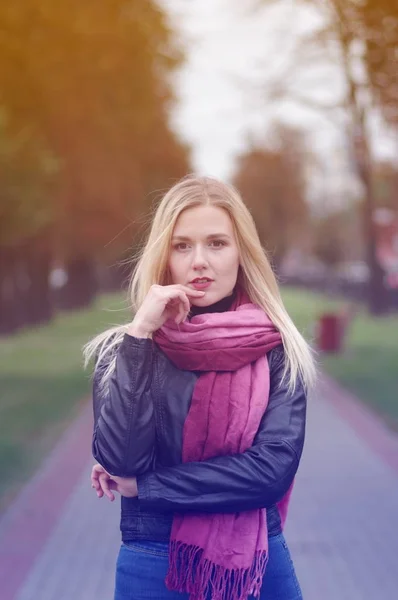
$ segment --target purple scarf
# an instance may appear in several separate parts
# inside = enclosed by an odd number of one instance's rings
[[[170,320],[154,335],[154,341],[179,369],[205,372],[197,380],[183,434],[183,462],[203,461],[216,456],[242,453],[251,446],[268,403],[269,393],[269,369],[266,353],[281,343],[281,337],[264,311],[239,292],[230,311],[198,315],[178,326]],[[231,514],[187,514],[174,516],[170,543],[169,566],[166,583],[169,589],[190,594],[190,600],[204,600],[210,591],[212,600],[246,600],[250,594],[259,595],[268,557],[268,542],[266,513],[265,508]],[[283,518],[286,512],[286,501],[281,510]]]

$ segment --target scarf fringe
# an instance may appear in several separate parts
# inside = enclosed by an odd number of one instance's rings
[[[203,557],[203,548],[187,544],[173,539],[170,543],[169,560],[169,569],[165,581],[168,589],[182,593],[190,593],[190,600],[206,600],[210,592],[210,600],[247,600],[249,596],[259,597],[265,571],[268,560],[268,554],[264,551],[255,552],[253,563],[249,569],[229,569],[214,563]]]

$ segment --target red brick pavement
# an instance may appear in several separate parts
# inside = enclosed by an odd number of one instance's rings
[[[87,466],[86,458],[89,454],[92,432],[92,408],[86,405],[79,416],[60,441],[50,457],[46,460],[41,469],[26,487],[0,521],[0,595],[2,600],[14,600],[18,589],[30,570],[52,532],[73,490],[73,484]]]
[[[389,466],[398,473],[398,435],[391,431],[383,420],[361,401],[324,373],[320,379],[319,388],[320,394],[328,400],[332,405],[341,418],[350,425],[353,430],[359,435],[371,449],[378,456]]]

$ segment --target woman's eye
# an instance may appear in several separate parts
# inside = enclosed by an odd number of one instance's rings
[[[211,242],[211,245],[213,245],[213,247],[219,248],[223,246],[225,246],[225,242],[221,240],[215,240]]]
[[[175,248],[178,250],[183,250],[187,249],[187,244],[182,242],[177,244],[176,243]]]

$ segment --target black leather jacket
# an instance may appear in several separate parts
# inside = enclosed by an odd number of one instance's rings
[[[281,529],[279,513],[275,505],[288,490],[296,474],[303,448],[305,428],[306,396],[302,383],[298,381],[294,393],[289,393],[285,382],[281,383],[284,361],[284,352],[281,345],[268,353],[271,383],[269,403],[251,448],[240,454],[216,457],[202,462],[181,463],[183,426],[189,409],[193,391],[198,375],[193,372],[180,370],[173,365],[152,340],[135,338],[126,334],[118,349],[116,369],[105,390],[100,392],[99,379],[107,364],[98,364],[94,378],[94,430],[92,448],[94,457],[111,474],[124,477],[137,476],[138,498],[121,498],[121,529],[123,541],[138,539],[169,542],[173,513],[202,512],[238,512],[262,507],[267,508],[268,535],[276,535]]]

